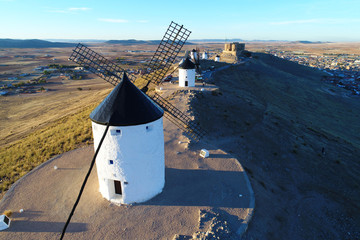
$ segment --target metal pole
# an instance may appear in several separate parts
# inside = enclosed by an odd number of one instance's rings
[[[66,222],[61,235],[60,240],[62,240],[66,231],[67,227],[70,222],[72,217],[79,202],[84,189],[87,181],[89,177],[93,167],[98,153],[100,149],[102,144],[110,125],[110,123],[109,122],[106,126],[106,128],[98,146],[93,157],[90,167],[86,175],[84,180],[77,198],[75,203]]]

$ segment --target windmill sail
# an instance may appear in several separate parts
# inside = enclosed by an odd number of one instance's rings
[[[181,25],[174,22],[171,22],[158,47],[149,64],[149,69],[150,67],[154,74],[149,74],[144,77],[148,82],[147,87],[150,82],[156,84],[156,85],[160,84],[169,70],[171,66],[174,62],[178,54],[182,48],[191,33],[192,32],[188,30]]]
[[[150,62],[149,66],[153,72],[144,77],[148,81],[145,87],[142,89],[144,93],[150,83],[159,84],[162,80],[174,61],[191,32],[183,27],[173,22],[172,21],[155,53]],[[120,82],[125,71],[121,67],[92,50],[79,43],[73,52],[69,59],[77,63],[96,75],[115,86]],[[173,105],[159,95],[155,93],[152,97],[148,95],[155,103],[165,111],[165,117],[181,129],[191,138],[197,142],[204,134],[203,130],[190,118],[183,113]],[[128,74],[129,79],[133,81],[136,78]]]
[[[116,85],[121,81],[122,75],[125,70],[118,65],[92,50],[84,45],[79,43],[73,51],[69,59],[70,60],[75,62],[87,69],[89,71],[97,75],[106,81],[114,85]],[[134,81],[136,78],[129,76],[129,80]]]
[[[184,131],[186,135],[197,141],[206,134],[204,132],[200,127],[197,123],[196,123],[189,117],[182,112],[169,102],[156,93],[153,95],[152,100],[160,106],[165,112],[165,117],[178,127]]]

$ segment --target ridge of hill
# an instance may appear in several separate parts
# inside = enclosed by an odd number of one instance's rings
[[[74,47],[75,43],[54,42],[36,39],[21,40],[19,39],[0,39],[0,48],[50,48],[54,47],[58,48],[67,47]]]
[[[251,184],[255,192],[256,204],[255,214],[243,239],[347,239],[360,239],[360,164],[359,160],[360,152],[360,124],[358,120],[360,109],[359,98],[351,95],[345,90],[323,82],[321,71],[266,54],[254,53],[253,58],[243,65],[233,65],[214,74],[213,81],[220,89],[214,93],[199,92],[191,103],[196,117],[207,132],[207,137],[216,141],[222,149],[235,155],[244,167],[250,177]]]

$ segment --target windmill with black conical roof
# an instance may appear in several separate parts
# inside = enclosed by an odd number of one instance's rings
[[[194,63],[191,61],[189,57],[187,57],[179,66],[179,86],[182,87],[195,87],[195,72],[196,74],[195,68],[196,68]]]
[[[195,123],[187,116],[159,95],[148,90],[151,84],[157,85],[161,83],[181,49],[190,34],[188,30],[172,21],[150,62],[149,68],[153,71],[145,76],[146,84],[140,89],[134,85],[129,78],[134,79],[132,75],[127,75],[122,68],[82,44],[78,44],[69,59],[77,63],[112,84],[116,86],[106,98],[90,115],[93,125],[95,149],[100,148],[102,139],[104,145],[98,152],[99,156],[96,161],[98,170],[100,191],[105,198],[117,203],[126,203],[146,201],[161,191],[164,184],[164,150],[162,119],[163,115],[181,129],[193,140],[198,141],[204,134],[199,125]],[[110,129],[107,135],[105,129]],[[106,137],[101,134],[105,132]],[[152,173],[153,178],[149,178]]]
[[[96,160],[97,165],[100,191],[105,198],[115,203],[129,203],[146,201],[162,191],[165,180],[164,175],[165,171],[163,129],[163,116],[180,128],[193,140],[198,141],[204,134],[199,125],[195,123],[187,116],[169,102],[156,93],[149,91],[149,86],[160,84],[171,67],[182,47],[185,43],[191,32],[181,25],[171,22],[148,66],[153,71],[145,76],[145,85],[140,89],[133,84],[134,77],[125,73],[124,69],[85,46],[79,43],[72,53],[69,59],[77,63],[116,87],[90,115],[93,128],[95,153],[89,169],[81,187],[80,192],[62,231],[61,240],[64,236],[65,232],[82,194]]]
[[[199,48],[195,48],[197,49],[193,49],[190,54],[191,58],[191,59],[195,65],[196,72],[197,74],[201,74],[200,57],[200,52]]]
[[[99,183],[99,189],[103,197],[116,204],[126,204],[145,201],[160,193],[164,187],[165,181],[165,164],[164,151],[163,118],[164,111],[160,108],[146,95],[129,80],[126,74],[124,74],[122,80],[102,102],[93,111],[90,115],[94,138],[94,144],[95,150],[98,146],[100,141],[108,123],[110,126],[107,135],[104,140],[101,148],[96,159],[97,172]]]

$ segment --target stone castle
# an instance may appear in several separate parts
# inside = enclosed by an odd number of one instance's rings
[[[238,59],[242,54],[242,53],[245,49],[245,43],[234,42],[232,43],[226,43],[223,51],[221,55],[222,60],[223,59],[225,58],[225,59],[237,61]]]
[[[226,43],[225,46],[223,53],[226,53],[231,54],[235,56],[240,55],[241,51],[245,50],[245,43],[241,43],[236,42],[232,43]]]

